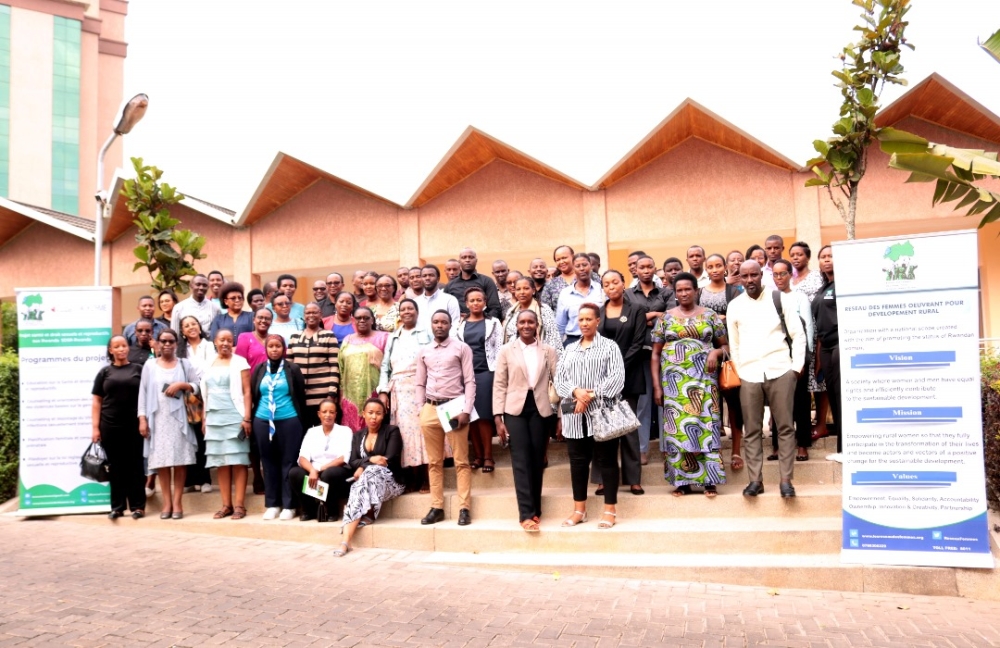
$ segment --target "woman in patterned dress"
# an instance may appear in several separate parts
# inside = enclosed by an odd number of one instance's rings
[[[792,291],[804,294],[810,304],[817,293],[822,289],[824,282],[822,273],[809,269],[809,262],[811,258],[811,249],[807,243],[799,241],[792,244],[789,250],[789,258],[794,270],[794,275],[791,281]],[[817,379],[815,372],[815,363],[808,361],[809,381],[809,390],[813,395],[816,407],[816,424],[812,432],[812,439],[816,440],[828,436],[827,423],[827,414],[829,405],[826,393],[826,385],[822,378]],[[811,340],[808,345],[815,347],[815,340]]]
[[[400,460],[403,445],[398,427],[388,424],[388,414],[385,405],[377,398],[371,398],[364,403],[363,416],[366,426],[354,435],[349,465],[354,471],[354,481],[344,510],[342,532],[345,539],[334,552],[334,556],[341,557],[352,550],[351,540],[359,525],[375,523],[383,503],[404,493],[403,472]]]
[[[392,333],[399,324],[398,306],[395,299],[398,288],[396,280],[388,275],[383,274],[379,276],[376,282],[376,299],[368,301],[367,306],[373,310],[375,321],[375,330]]]
[[[663,433],[661,437],[661,449],[665,458],[665,478],[675,487],[674,496],[690,495],[692,485],[702,485],[707,498],[715,498],[717,485],[725,483],[725,475],[721,454],[721,420],[717,369],[724,351],[728,349],[725,326],[719,314],[696,304],[697,280],[691,273],[680,273],[674,280],[674,288],[678,304],[658,321],[652,335],[653,347],[650,370],[661,378],[653,383],[655,403],[663,406]]]
[[[373,310],[365,305],[355,309],[354,316],[356,331],[341,341],[339,354],[341,398],[346,414],[348,402],[359,412],[363,403],[375,394],[380,378],[380,370],[388,337],[387,333],[374,330],[375,318]]]
[[[412,469],[414,486],[418,487],[421,493],[430,492],[427,468],[428,460],[424,441],[419,422],[419,412],[422,404],[416,401],[415,370],[415,359],[422,346],[430,344],[433,338],[429,332],[417,326],[418,308],[414,299],[406,298],[399,302],[400,327],[389,337],[381,367],[379,384],[377,389],[380,399],[390,410],[390,423],[399,428],[403,444],[401,462],[402,467]]]

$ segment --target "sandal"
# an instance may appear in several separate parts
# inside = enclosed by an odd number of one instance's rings
[[[538,522],[533,519],[526,519],[521,522],[521,526],[523,530],[530,533],[534,533],[539,532],[540,528]]]
[[[374,524],[374,520],[369,516],[365,515],[360,520],[358,526],[362,527]]]
[[[681,485],[676,488],[671,494],[675,497],[680,497],[692,494],[692,490],[690,485]]]
[[[574,510],[570,517],[563,522],[561,526],[564,527],[572,527],[588,521],[587,511]],[[577,521],[577,516],[583,516]]]
[[[247,511],[245,507],[241,506],[234,506],[234,511],[231,517],[234,520],[240,520],[246,517]]]
[[[745,464],[741,456],[737,454],[733,454],[731,458],[731,470],[737,472],[743,469]]]
[[[615,526],[616,519],[608,520],[604,519],[604,516],[610,516],[615,519],[617,516],[616,512],[604,511],[602,514],[602,518],[597,527],[600,529],[609,529]]]
[[[490,459],[485,459],[484,464],[482,468],[482,473],[487,474],[485,473],[490,473],[494,472],[495,468],[495,464],[494,460]]]
[[[338,557],[343,557],[352,550],[350,546],[345,542],[339,543],[339,547],[343,547],[342,549],[340,548],[336,549],[333,553],[333,556]]]
[[[234,508],[231,506],[223,506],[223,508],[218,511],[214,514],[213,519],[222,519],[226,517],[232,516],[234,513]]]
[[[767,456],[767,461],[775,461],[779,459],[779,458],[778,454],[774,453],[771,454]]]
[[[471,462],[470,463],[470,469],[473,470],[477,470],[482,468],[482,464],[480,460],[478,459],[477,459]]]
[[[707,498],[712,499],[718,495],[716,486],[712,485],[709,485],[704,487],[704,494]]]
[[[810,460],[809,459],[809,454],[807,453],[803,455],[797,455],[796,457],[796,461],[802,462]]]

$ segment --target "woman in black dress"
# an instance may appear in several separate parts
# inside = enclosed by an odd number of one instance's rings
[[[143,438],[140,434],[137,410],[143,365],[128,361],[129,346],[125,336],[117,335],[109,339],[108,354],[111,364],[101,369],[96,376],[92,392],[92,441],[101,443],[106,453],[110,470],[111,511],[108,516],[111,521],[123,516],[127,506],[131,510],[133,519],[139,519],[145,516],[146,495],[144,488],[146,480],[143,467]]]

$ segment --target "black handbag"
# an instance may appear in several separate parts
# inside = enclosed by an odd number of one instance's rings
[[[110,469],[105,452],[99,442],[95,443],[91,443],[83,455],[80,462],[81,474],[83,478],[101,483],[107,483],[110,479]]]

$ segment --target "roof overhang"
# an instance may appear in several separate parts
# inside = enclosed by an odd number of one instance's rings
[[[278,152],[263,178],[258,185],[248,203],[234,220],[234,225],[241,227],[250,226],[269,215],[310,187],[316,182],[322,180],[391,206],[399,208],[400,205],[282,152]]]
[[[733,152],[788,171],[800,171],[802,166],[689,98],[685,100],[618,162],[594,185],[594,189],[607,188],[660,157],[690,138],[697,138]]]
[[[937,73],[933,73],[927,77],[877,114],[875,120],[877,125],[881,127],[891,126],[908,117],[913,117],[983,140],[1000,143],[1000,118],[984,106]]]
[[[579,190],[587,190],[589,187],[541,162],[471,126],[464,132],[406,204],[407,208],[420,207],[466,179],[493,161],[500,160]]]
[[[33,223],[37,222],[67,233],[89,242],[94,242],[93,228],[89,229],[83,226],[89,221],[67,214],[63,215],[51,210],[42,210],[5,198],[0,197],[0,247],[4,246]],[[60,218],[63,216],[80,224],[74,224]]]

